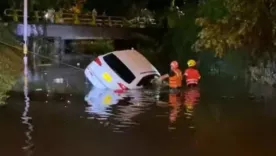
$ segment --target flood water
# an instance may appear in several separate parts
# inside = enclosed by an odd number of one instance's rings
[[[112,91],[106,91],[93,88],[86,80],[82,70],[74,69],[70,67],[51,62],[52,65],[42,65],[29,68],[28,75],[24,82],[24,76],[18,83],[10,94],[7,105],[0,107],[0,156],[7,156],[102,156],[132,156],[176,156],[180,155],[201,156],[275,156],[276,134],[276,102],[275,93],[273,89],[255,84],[248,86],[242,81],[215,77],[205,78],[198,88],[182,90],[180,95],[169,94],[167,89],[157,90],[159,89],[130,91],[122,94],[117,94]],[[87,62],[81,62],[80,67],[84,67]],[[75,62],[71,64],[77,66]]]

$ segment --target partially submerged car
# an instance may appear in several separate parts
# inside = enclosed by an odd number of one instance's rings
[[[152,79],[157,78],[155,77],[160,77],[160,74],[154,66],[141,54],[137,51],[133,49],[129,50],[115,51],[102,55],[98,56],[95,60],[90,63],[85,70],[85,75],[89,81],[93,84],[94,87],[104,89],[120,90],[133,89],[138,89],[150,84]]]

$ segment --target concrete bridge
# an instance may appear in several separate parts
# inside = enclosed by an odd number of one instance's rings
[[[54,24],[28,24],[28,36],[30,37],[34,37],[41,36],[51,38],[58,38],[64,40],[85,40],[106,39],[113,39],[117,40],[124,39],[133,39],[138,35],[149,35],[148,32],[156,31],[155,28],[135,28],[113,27],[100,27],[96,26],[80,25],[76,25]],[[13,32],[18,36],[23,36],[23,24],[21,23],[13,23],[11,28],[13,28]]]
[[[45,19],[44,13],[36,11],[38,12],[30,13],[28,18],[29,22],[28,29],[28,36],[40,36],[52,38],[58,38],[62,40],[74,40],[107,39],[132,39],[136,36],[143,35],[148,35],[148,33],[154,31],[155,23],[136,22],[128,22],[125,18],[121,17],[111,16],[96,16],[92,14],[78,14],[78,15],[68,12],[63,12],[61,17],[60,12],[54,13],[53,12],[52,19]],[[4,13],[6,19],[5,20],[10,22],[12,26],[13,31],[16,35],[21,36],[23,35],[23,29],[22,18],[23,20],[22,10],[18,10],[6,9]],[[59,16],[58,20],[55,16]]]

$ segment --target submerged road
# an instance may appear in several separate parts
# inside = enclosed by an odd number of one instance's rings
[[[0,108],[0,135],[1,141],[0,156],[21,156],[25,155],[32,156],[77,156],[89,156],[93,155],[100,156],[112,156],[116,155],[125,156],[135,155],[154,156],[176,156],[180,155],[201,156],[276,156],[275,145],[276,137],[275,133],[276,129],[275,120],[276,122],[275,90],[257,84],[245,85],[243,81],[229,80],[227,84],[225,79],[217,77],[204,80],[199,88],[193,89],[183,89],[181,97],[156,90],[144,90],[132,91],[122,94],[117,94],[112,91],[94,89],[86,80],[82,71],[59,63],[50,62],[46,65],[33,64],[30,60],[28,71],[27,85],[24,84],[23,76],[11,92],[6,106]],[[85,67],[88,61],[72,59],[66,63],[76,66],[79,61],[81,67]]]

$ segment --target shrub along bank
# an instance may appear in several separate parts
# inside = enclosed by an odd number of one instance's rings
[[[19,50],[15,49],[4,44],[0,43],[0,105],[3,105],[8,96],[7,97],[7,93],[11,90],[13,86],[16,82],[19,76],[20,77],[21,76],[23,67],[23,53]],[[8,44],[16,45],[20,46],[18,42],[16,42],[15,38],[12,33],[9,32],[4,24],[0,24],[0,42],[4,42]]]

